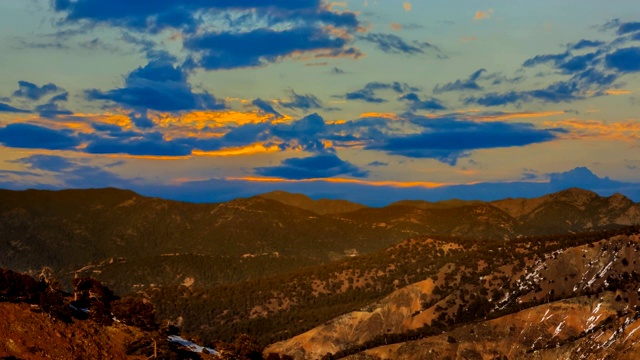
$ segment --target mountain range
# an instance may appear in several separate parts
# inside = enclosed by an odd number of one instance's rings
[[[137,293],[155,304],[159,318],[179,326],[183,332],[203,339],[231,341],[237,333],[249,333],[271,353],[307,359],[350,356],[355,359],[409,358],[418,351],[437,351],[437,358],[526,358],[534,353],[542,358],[589,350],[596,354],[637,354],[626,341],[635,339],[638,272],[634,254],[640,248],[638,230],[632,226],[640,224],[640,205],[617,193],[605,198],[590,191],[572,188],[540,197],[483,201],[451,200],[435,202],[408,199],[377,208],[341,200],[314,200],[302,195],[278,191],[222,203],[196,204],[145,197],[127,190],[105,189],[49,191],[42,190],[0,191],[0,266],[36,275],[43,267],[51,267],[62,282],[75,276],[92,276],[122,294]],[[531,318],[543,318],[537,327],[521,325]],[[518,345],[522,351],[504,345],[509,342]],[[610,339],[607,353],[602,338]],[[478,338],[486,337],[484,345],[479,345]],[[508,335],[500,332],[515,326]]]

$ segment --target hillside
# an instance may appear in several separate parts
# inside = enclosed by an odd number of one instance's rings
[[[119,293],[139,293],[152,301],[162,322],[175,324],[186,334],[210,341],[232,342],[236,335],[244,333],[256,338],[259,344],[282,354],[299,355],[301,348],[313,358],[328,353],[346,355],[392,343],[400,344],[409,338],[423,339],[481,321],[495,319],[550,302],[609,291],[603,280],[595,280],[587,287],[575,279],[599,274],[603,259],[613,262],[604,277],[638,273],[631,253],[622,253],[615,237],[623,237],[635,249],[637,229],[624,226],[640,223],[639,205],[620,195],[605,197],[576,188],[534,199],[507,199],[491,203],[454,201],[435,208],[411,201],[382,208],[361,208],[348,212],[317,213],[258,196],[216,204],[192,204],[145,197],[117,189],[88,190],[0,192],[0,266],[35,274],[44,266],[52,266],[63,284],[75,276],[93,276]],[[508,295],[514,293],[499,311],[488,306]],[[602,244],[615,247],[620,256],[611,258]],[[537,266],[561,269],[552,274]],[[528,286],[517,291],[518,281],[526,281]],[[332,337],[333,333],[350,335]]]
[[[80,275],[93,275],[110,284],[120,292],[131,291],[134,285],[148,286],[153,283],[181,285],[187,278],[193,278],[198,285],[209,286],[224,282],[235,282],[253,277],[294,270],[303,266],[324,263],[354,253],[367,253],[382,249],[408,237],[404,232],[369,227],[282,204],[276,201],[260,198],[240,199],[218,204],[191,204],[144,197],[131,192],[114,189],[39,191],[0,191],[0,265],[21,271],[37,271],[45,266],[55,269],[61,278],[69,277],[82,268]],[[159,272],[158,264],[164,264]]]
[[[359,310],[339,316],[309,331],[282,342],[271,345],[264,351],[288,354],[297,359],[318,359],[329,353],[337,358],[371,349],[353,358],[413,358],[424,350],[423,356],[462,358],[528,358],[532,352],[559,355],[548,349],[563,347],[564,354],[575,352],[581,345],[586,354],[610,354],[606,348],[611,347],[623,352],[632,345],[625,342],[640,324],[634,321],[640,317],[638,291],[640,284],[640,262],[634,260],[640,248],[640,232],[636,229],[617,235],[611,233],[598,240],[593,237],[556,237],[523,240],[486,252],[478,247],[463,260],[451,261],[425,280],[414,283],[393,292],[381,300]],[[500,335],[507,328],[511,335]]]
[[[259,197],[274,200],[284,204],[314,212],[321,215],[345,213],[365,208],[365,206],[360,204],[338,199],[324,199],[314,200],[303,194],[290,193],[283,191],[275,191],[259,195]]]
[[[195,204],[144,197],[129,191],[109,189],[50,191],[0,191],[0,266],[33,273],[45,266],[52,267],[63,281],[75,275],[97,277],[121,293],[135,291],[153,285],[171,285],[190,284],[205,287],[228,284],[274,274],[291,272],[308,266],[319,265],[351,256],[373,253],[406,239],[427,234],[472,237],[480,239],[507,239],[530,235],[600,230],[640,223],[640,206],[620,195],[605,198],[584,190],[572,189],[534,199],[509,199],[490,203],[457,201],[439,202],[437,206],[427,206],[422,201],[409,201],[381,208],[364,208],[359,205],[338,200],[312,200],[302,195],[276,192],[256,197],[215,204]],[[291,205],[314,208],[316,212]]]

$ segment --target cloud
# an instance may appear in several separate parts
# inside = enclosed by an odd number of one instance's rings
[[[620,23],[617,32],[618,35],[622,35],[630,33],[639,32],[640,30],[640,22],[628,22],[626,23]]]
[[[32,111],[16,108],[2,102],[0,102],[0,113],[3,112],[22,113],[29,113]]]
[[[636,72],[640,71],[640,47],[629,47],[625,48],[619,49],[612,53],[606,56],[606,64],[608,67],[624,73],[631,72]]]
[[[143,34],[156,34],[166,29],[180,29],[183,47],[190,52],[186,66],[215,70],[262,66],[279,61],[290,55],[307,52],[321,52],[327,56],[359,56],[359,50],[348,46],[349,40],[348,32],[354,32],[360,27],[356,14],[348,11],[336,12],[319,0],[301,0],[293,2],[280,0],[244,1],[214,0],[210,1],[190,0],[171,0],[155,1],[152,5],[142,0],[117,0],[106,2],[99,0],[55,0],[52,8],[65,15],[59,26],[82,24],[93,26],[105,25]],[[140,44],[150,60],[156,59],[154,44]],[[345,30],[343,35],[330,29]]]
[[[295,91],[291,90],[289,96],[289,101],[280,101],[279,104],[284,107],[292,109],[298,109],[308,111],[315,109],[322,109],[323,105],[321,101],[314,95],[310,94],[301,95],[296,93]]]
[[[160,133],[148,133],[138,137],[126,138],[115,138],[97,137],[90,140],[86,147],[85,152],[93,154],[127,154],[137,156],[171,156],[171,157],[191,155],[192,147],[177,141],[167,141]]]
[[[184,69],[175,66],[168,62],[160,60],[149,61],[146,66],[137,68],[126,76],[124,87],[105,91],[91,89],[86,91],[87,98],[91,100],[106,100],[137,111],[141,113],[147,109],[162,111],[205,110],[224,109],[224,104],[220,102],[212,95],[207,92],[195,93],[187,81],[187,75]]]
[[[333,67],[331,70],[331,74],[336,75],[340,75],[345,74],[347,73],[343,70],[337,67]]]
[[[404,2],[403,5],[404,10],[408,12],[411,10],[412,6],[410,2]]]
[[[34,155],[13,161],[14,163],[18,163],[27,165],[31,169],[37,170],[41,170],[53,172],[59,172],[70,169],[76,165],[66,158],[58,156],[48,155],[44,155],[40,154],[38,155]]]
[[[422,110],[431,110],[429,111],[438,110],[446,110],[446,108],[439,99],[432,97],[422,100],[417,94],[413,93],[408,93],[400,97],[399,100],[406,100],[409,104],[409,109],[413,111]]]
[[[0,143],[8,147],[57,150],[68,150],[76,148],[80,144],[80,140],[68,130],[55,130],[40,126],[24,123],[15,123],[4,126],[6,127],[0,129]]]
[[[185,48],[198,55],[190,60],[193,65],[209,70],[214,70],[261,66],[278,61],[287,55],[298,52],[306,52],[320,50],[329,50],[333,56],[348,55],[351,49],[346,47],[347,39],[331,35],[329,30],[309,27],[284,30],[260,29],[242,33],[206,33],[190,37],[184,42]]]
[[[263,100],[259,98],[252,100],[252,104],[257,107],[264,112],[275,116],[278,118],[282,117],[282,114],[281,114],[273,108],[273,106],[266,101]]]
[[[371,103],[378,103],[387,102],[385,98],[376,97],[376,92],[380,90],[392,90],[397,93],[401,94],[412,91],[417,91],[418,89],[405,83],[395,82],[389,83],[371,82],[366,84],[363,88],[355,91],[346,93],[343,97],[348,100],[360,100]]]
[[[370,162],[372,163],[367,164],[367,166],[378,167],[384,166],[388,166],[388,163],[384,162],[376,161]]]
[[[367,149],[384,151],[391,155],[397,155],[414,158],[430,158],[454,166],[459,158],[467,156],[470,151],[482,149],[521,146],[550,141],[556,139],[558,133],[567,132],[562,129],[538,129],[528,123],[482,122],[444,118],[432,119],[421,117],[415,117],[411,119],[413,123],[423,128],[422,132],[410,134],[400,134],[388,136],[377,140],[365,147]]]
[[[489,19],[492,15],[494,11],[493,9],[490,9],[486,11],[478,11],[476,12],[474,17],[476,20]]]
[[[276,124],[269,129],[270,134],[284,141],[288,147],[300,146],[303,150],[311,152],[326,152],[330,151],[321,140],[330,136],[331,130],[320,115],[313,113],[298,120],[290,123]]]
[[[588,48],[597,48],[602,46],[606,44],[602,41],[596,41],[584,39],[581,40],[574,44],[569,44],[568,47],[571,50],[580,50]]]
[[[170,0],[158,1],[150,4],[142,0],[114,0],[106,3],[101,0],[79,0],[73,2],[69,0],[53,0],[53,6],[54,10],[65,13],[67,17],[62,21],[70,23],[84,21],[95,24],[106,24],[111,26],[128,28],[131,30],[157,32],[167,28],[181,29],[188,32],[193,31],[202,24],[202,17],[206,15],[213,16],[221,14],[226,15],[234,13],[253,12],[261,19],[268,19],[272,22],[282,22],[283,18],[300,20],[306,18],[311,22],[321,21],[336,26],[357,26],[357,21],[354,14],[347,12],[339,13],[331,12],[319,0],[300,0],[295,2],[279,0],[259,0],[239,1],[217,0],[206,1],[192,0]]]
[[[18,81],[19,89],[13,92],[13,97],[19,97],[26,98],[33,101],[37,101],[47,95],[61,91],[65,91],[56,85],[52,83],[46,84],[40,87],[33,83],[26,81]]]
[[[379,49],[386,53],[395,54],[406,54],[411,55],[420,54],[424,54],[426,49],[430,49],[436,51],[441,56],[443,56],[439,48],[427,42],[412,41],[411,43],[407,42],[397,35],[377,33],[367,33],[369,34],[359,36],[358,39],[375,44]]]
[[[255,169],[255,173],[260,175],[274,177],[289,179],[309,179],[333,177],[340,175],[348,175],[361,178],[367,176],[368,172],[362,170],[350,163],[342,160],[334,154],[322,154],[320,155],[304,158],[290,158],[282,161],[281,165],[272,167],[259,167]]]
[[[34,155],[13,161],[15,163],[21,164],[32,170],[39,171],[45,171],[55,173],[58,181],[63,184],[60,188],[86,188],[109,187],[132,188],[137,179],[125,179],[112,172],[104,170],[101,166],[95,166],[79,164],[78,160],[52,155],[41,155]]]
[[[35,111],[38,112],[41,117],[50,118],[55,118],[60,115],[71,115],[74,113],[66,109],[62,109],[58,103],[61,102],[66,102],[68,99],[68,91],[54,96],[50,99],[49,99],[47,103],[35,106]]]
[[[480,90],[484,89],[476,82],[485,71],[487,70],[483,69],[479,69],[468,77],[467,79],[461,80],[457,80],[454,82],[447,83],[443,85],[436,85],[433,90],[434,93],[440,93],[454,91]]]

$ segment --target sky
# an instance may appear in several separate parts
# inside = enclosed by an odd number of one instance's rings
[[[225,201],[279,189],[304,193],[315,198],[343,198],[375,206],[402,199],[442,200],[452,198],[492,200],[508,197],[532,197],[570,187],[587,188],[606,196],[618,192],[640,202],[640,8],[635,0],[498,1],[296,0],[2,0],[0,8],[0,189],[119,187],[162,198],[201,202]]]

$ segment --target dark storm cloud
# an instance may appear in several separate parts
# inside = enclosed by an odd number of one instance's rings
[[[56,130],[36,125],[24,123],[13,123],[0,128],[0,143],[7,147],[26,148],[57,150],[64,150],[73,149],[80,144],[80,140],[71,132],[67,130]]]
[[[366,177],[369,173],[360,169],[354,165],[339,158],[334,154],[323,154],[304,158],[290,158],[282,161],[281,165],[272,167],[259,167],[255,169],[255,173],[263,176],[278,177],[289,179],[302,179],[323,178],[332,177],[340,175],[348,175],[356,177]]]

